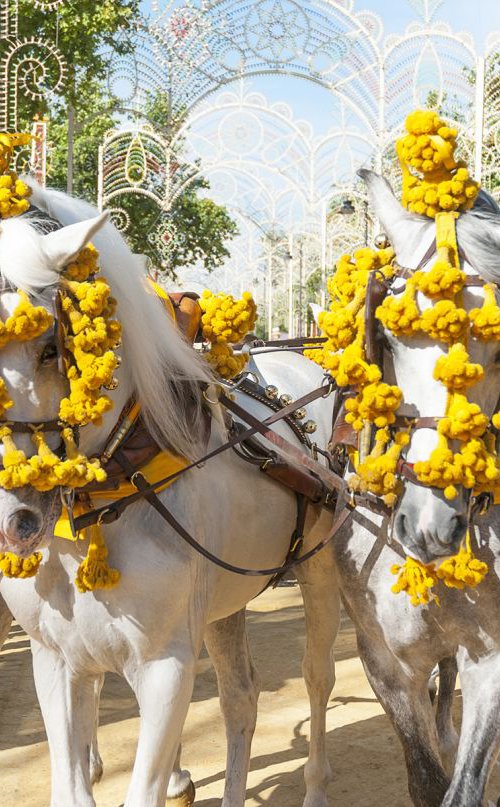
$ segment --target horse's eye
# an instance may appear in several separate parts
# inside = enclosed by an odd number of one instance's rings
[[[47,365],[53,362],[57,358],[58,354],[57,345],[54,343],[48,343],[44,348],[40,357],[40,365]]]

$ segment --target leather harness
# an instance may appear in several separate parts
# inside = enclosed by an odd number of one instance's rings
[[[222,569],[242,575],[272,577],[275,582],[284,572],[308,560],[327,545],[350,516],[358,503],[387,516],[389,510],[379,498],[370,493],[351,495],[344,477],[348,448],[358,444],[358,436],[344,418],[344,400],[352,391],[348,389],[339,390],[333,414],[332,435],[328,452],[320,452],[328,459],[328,468],[320,464],[317,458],[318,450],[302,432],[293,416],[295,412],[337,388],[328,374],[320,387],[285,405],[269,399],[264,389],[246,373],[238,383],[220,394],[219,402],[232,417],[227,440],[216,448],[164,478],[150,483],[140,470],[161,450],[150,434],[134,400],[127,404],[109,438],[100,458],[107,472],[107,481],[102,485],[108,492],[126,479],[135,487],[136,492],[94,509],[89,496],[99,486],[91,486],[71,492],[71,499],[62,497],[68,509],[74,534],[94,524],[103,525],[115,522],[128,506],[145,499],[190,547]],[[282,566],[265,569],[247,569],[228,563],[205,548],[183,527],[157,495],[167,484],[230,449],[234,449],[242,459],[258,466],[263,473],[297,493],[297,519],[288,554]],[[383,350],[374,314],[391,287],[376,271],[368,279],[365,314],[367,360],[383,369]],[[338,501],[342,501],[342,508],[335,517],[329,533],[314,547],[300,556],[308,502],[335,513]],[[186,339],[192,343],[198,337],[201,315],[195,294],[181,293],[162,300],[168,311],[173,308]],[[322,345],[324,338],[300,338],[267,342],[253,341],[254,349],[274,349],[300,351]],[[230,390],[237,388],[274,411],[262,422],[234,400]],[[57,291],[54,303],[56,313],[55,327],[61,373],[65,370],[64,330],[61,293]],[[275,431],[271,426],[284,420],[313,456],[309,456]],[[405,418],[398,416],[396,425],[412,428],[436,428],[440,418],[427,417]],[[14,432],[30,432],[42,426],[49,431],[60,427],[58,421],[32,423],[8,422]],[[402,459],[397,473],[418,484],[412,467]],[[88,506],[87,512],[73,518],[71,508],[75,500]],[[410,278],[414,271],[395,264],[395,277]],[[207,444],[210,431],[210,416],[206,408],[204,432],[201,442]],[[467,286],[481,286],[485,283],[479,276],[466,279]],[[423,265],[436,250],[433,242],[419,265]],[[190,405],[185,395],[181,403]],[[257,440],[257,434],[267,442]]]
[[[409,279],[430,260],[436,249],[435,241],[432,241],[416,270],[401,266],[393,259],[394,273],[393,278],[389,281],[376,271],[372,272],[368,279],[365,306],[365,349],[367,361],[378,366],[383,375],[383,346],[379,324],[376,317],[376,311],[390,290],[395,294],[404,293],[405,283],[398,290],[390,289],[395,278]],[[345,467],[348,460],[348,451],[353,448],[359,450],[361,433],[355,431],[351,424],[345,421],[345,399],[354,393],[351,388],[343,388],[339,395],[338,411],[334,421],[329,451],[335,456],[341,457]],[[406,429],[412,432],[419,429],[437,429],[442,416],[413,416],[397,415],[392,429]],[[397,474],[414,484],[426,487],[415,474],[412,463],[400,457],[396,467]],[[479,276],[466,276],[464,283],[464,287],[484,287],[486,281]],[[458,248],[460,257],[470,263],[462,248]],[[371,428],[370,445],[373,438],[374,427]],[[481,501],[485,495],[481,494],[476,498]],[[498,431],[491,427],[492,431]]]

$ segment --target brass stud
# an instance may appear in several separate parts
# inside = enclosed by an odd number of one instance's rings
[[[293,399],[291,395],[287,394],[282,394],[279,399],[281,406],[285,407],[292,403]]]
[[[374,239],[374,243],[377,249],[385,249],[390,246],[390,242],[387,234],[382,232],[377,235]]]
[[[265,389],[265,393],[266,397],[270,400],[276,400],[278,397],[279,392],[277,387],[273,385],[268,385]]]
[[[119,384],[119,383],[118,379],[114,378],[113,377],[109,383],[105,385],[105,389],[106,389],[110,391],[116,390]]]
[[[310,434],[314,433],[317,429],[317,424],[315,421],[311,420],[307,420],[303,425],[302,423],[302,428],[304,432]]]
[[[291,416],[297,421],[302,420],[305,418],[307,413],[305,408],[299,408],[293,412]]]

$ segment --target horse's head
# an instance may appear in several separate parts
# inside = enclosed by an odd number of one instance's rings
[[[406,336],[384,329],[384,380],[397,385],[403,393],[403,401],[397,413],[412,418],[436,418],[436,427],[426,428],[432,421],[422,422],[409,432],[410,440],[406,453],[406,467],[409,471],[394,512],[394,534],[409,554],[426,563],[440,557],[456,554],[468,528],[472,492],[469,486],[457,485],[455,490],[418,481],[411,471],[415,464],[425,462],[441,443],[437,424],[445,415],[449,401],[447,387],[436,376],[437,361],[448,354],[449,344],[421,333]],[[371,172],[362,172],[375,211],[394,248],[398,264],[411,270],[430,270],[436,259],[432,245],[437,231],[431,220],[408,213],[395,198],[387,182]],[[462,267],[467,275],[480,275],[486,282],[500,282],[500,213],[491,199],[481,194],[475,209],[460,216],[457,223],[458,244],[462,253]],[[484,371],[483,378],[467,389],[467,401],[478,405],[489,421],[497,410],[500,396],[500,343],[495,339],[476,339],[469,331],[466,339],[469,362],[481,365]],[[460,306],[467,311],[482,306],[485,295],[484,287],[471,285],[463,288]],[[433,301],[418,291],[417,302],[422,313],[433,305]],[[392,295],[404,292],[406,278],[397,278],[388,293]],[[459,451],[464,444],[450,438],[447,446],[453,451]]]
[[[59,284],[59,274],[87,243],[107,217],[102,216],[45,233],[41,232],[35,218],[24,217],[9,219],[0,224],[0,272],[1,278],[0,301],[0,376],[3,380],[2,395],[9,408],[2,406],[3,416],[0,420],[0,430],[10,425],[17,451],[23,451],[27,459],[36,453],[32,431],[27,424],[47,423],[44,434],[47,445],[56,452],[60,447],[61,435],[57,425],[61,400],[68,392],[68,381],[61,369],[56,327],[55,294]],[[44,491],[27,484],[7,489],[0,487],[0,552],[10,551],[22,557],[28,556],[52,536],[54,524],[59,512],[59,487]],[[23,302],[37,307],[39,317],[45,317],[46,325],[35,330],[34,339],[15,331],[21,324]],[[4,338],[6,325],[9,325],[9,338]],[[4,445],[0,452],[3,458],[6,450]]]

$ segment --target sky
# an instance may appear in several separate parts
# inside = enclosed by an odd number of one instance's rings
[[[360,11],[366,9],[376,12],[383,20],[386,33],[403,33],[408,24],[418,18],[424,7],[428,6],[432,9],[436,9],[434,19],[445,21],[458,31],[466,30],[473,34],[477,47],[482,50],[486,37],[491,30],[500,30],[500,0],[354,0],[354,11]],[[147,13],[151,8],[151,0],[143,0],[142,7]],[[164,8],[168,5],[168,0],[156,0],[157,7]]]
[[[428,5],[437,8],[434,19],[445,21],[456,31],[468,31],[474,36],[477,48],[482,52],[488,33],[493,30],[500,30],[500,0],[443,0],[429,0]],[[421,10],[425,4],[423,0],[355,0],[355,9],[365,8],[374,11],[383,19],[385,30],[389,33],[403,33],[407,25],[418,17],[417,9]]]
[[[433,12],[433,21],[445,21],[455,31],[467,31],[473,35],[478,53],[483,54],[488,34],[492,31],[500,31],[500,0],[354,0],[354,11],[368,10],[376,13],[382,18],[386,35],[396,33],[402,34],[410,23],[416,22],[424,16],[426,8]],[[328,130],[331,117],[326,111],[329,102],[325,97],[325,90],[309,82],[273,75],[251,80],[247,88],[263,92],[270,102],[285,101],[292,107],[294,117],[308,120],[313,126],[316,134],[321,135]],[[162,10],[171,4],[171,0],[143,0],[142,6],[146,13],[150,11],[152,2]],[[175,5],[183,5],[185,0],[176,0]]]

